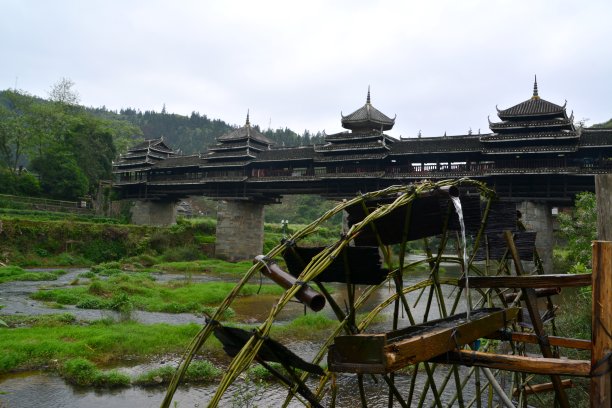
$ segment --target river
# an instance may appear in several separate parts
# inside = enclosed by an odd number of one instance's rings
[[[165,387],[132,387],[115,390],[85,388],[69,385],[53,372],[26,372],[0,376],[0,407],[109,407],[126,408],[159,406],[165,392]],[[44,282],[11,282],[0,285],[1,302],[4,306],[2,314],[36,314],[57,313],[58,309],[50,309],[43,303],[30,299],[29,295],[40,287],[66,287],[86,269],[71,269],[56,281]],[[286,396],[286,391],[277,384],[256,384],[240,379],[226,392],[220,407],[247,406],[247,401],[260,407],[271,407],[280,405]],[[257,295],[238,299],[231,305],[236,313],[235,320],[244,322],[255,323],[265,320],[277,297]],[[186,385],[179,388],[174,399],[179,407],[203,407],[217,386],[213,385]],[[204,324],[202,317],[186,313],[180,314],[155,313],[136,311],[133,315],[134,320],[144,323],[159,323],[181,324],[192,322]],[[349,375],[338,375],[338,390],[337,407],[350,407],[360,405],[355,376]],[[387,387],[380,379],[376,383],[367,376],[365,385],[370,407],[387,407]],[[94,320],[102,318],[120,318],[112,311],[87,310],[68,307],[60,311],[72,313],[80,320]],[[308,342],[298,342],[286,345],[305,359],[312,358],[321,346]],[[288,304],[277,320],[278,325],[304,313],[303,305],[293,302]],[[130,367],[120,367],[119,370],[133,375],[160,366],[160,362],[155,361]],[[390,296],[392,288],[386,287],[377,291],[368,301],[365,309],[369,309]],[[232,281],[238,278],[192,274],[189,278],[193,281],[228,280]],[[341,306],[346,298],[345,285],[334,285],[333,296]],[[427,273],[416,273],[405,277],[405,285],[411,285],[426,278]],[[179,274],[157,274],[155,279],[162,281],[187,278]],[[407,376],[397,375],[398,389],[407,389],[410,380]],[[457,275],[457,265],[445,265],[447,275]],[[424,300],[412,311],[417,317],[424,313]],[[388,319],[392,316],[393,308],[389,306],[383,313]],[[322,312],[333,318],[332,309],[327,305]],[[437,317],[437,308],[432,308],[430,319]],[[444,374],[444,369],[439,369],[436,378]],[[302,406],[297,400],[290,406]],[[170,360],[164,364],[177,364]]]

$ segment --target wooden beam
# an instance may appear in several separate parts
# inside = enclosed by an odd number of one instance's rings
[[[551,296],[556,295],[561,293],[561,287],[551,287],[549,288],[542,288],[536,289],[536,295],[538,298]],[[520,292],[510,292],[503,295],[506,302],[512,302]]]
[[[536,384],[534,385],[526,384],[524,388],[525,394],[529,395],[544,392],[553,391],[554,387],[552,383],[544,383],[542,384]],[[565,379],[561,381],[563,388],[573,388],[573,383],[571,379]],[[513,395],[517,396],[520,392],[520,390],[514,387]]]
[[[568,287],[579,287],[591,285],[591,274],[555,274],[553,275],[536,275],[514,276],[469,276],[469,284],[470,288],[545,288]],[[461,278],[458,283],[459,287],[465,287],[465,278]]]
[[[586,350],[591,350],[591,341],[589,340],[567,338],[556,336],[548,336],[548,340],[551,346],[554,346]],[[538,344],[537,335],[529,333],[513,332],[509,333],[503,332],[497,332],[485,338],[497,339],[534,344]]]
[[[587,360],[569,360],[552,358],[532,357],[513,355],[505,355],[480,352],[468,350],[461,350],[447,353],[429,360],[438,363],[443,363],[485,367],[507,371],[530,373],[548,375],[563,375],[585,377],[590,377],[591,363]]]
[[[591,364],[593,369],[590,388],[591,408],[604,407],[608,408],[612,407],[612,337],[610,333],[612,333],[612,241],[593,241],[593,262],[592,319],[592,345]]]
[[[362,334],[343,336],[337,336],[328,353],[328,364],[330,371],[360,373],[386,373],[395,371],[408,365],[426,361],[434,357],[486,336],[504,327],[518,315],[519,308],[501,309],[478,309],[473,311],[470,320],[466,320],[465,313],[412,326],[402,329],[380,334]]]

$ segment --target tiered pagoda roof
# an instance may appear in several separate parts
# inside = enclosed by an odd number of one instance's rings
[[[325,134],[325,144],[317,146],[314,149],[317,154],[314,160],[323,162],[336,161],[351,161],[369,159],[378,159],[386,157],[392,144],[395,140],[382,132],[393,128],[396,118],[391,119],[374,107],[371,103],[370,89],[369,87],[365,105],[347,116],[342,115],[341,123],[343,128],[351,130],[329,135]]]
[[[215,161],[219,160],[228,161],[249,161],[257,157],[258,153],[269,149],[274,143],[255,128],[251,127],[249,113],[247,113],[246,122],[244,126],[225,134],[218,138],[215,145],[208,148],[208,154],[205,158],[209,161]]]
[[[539,97],[537,79],[534,82],[533,94],[530,99],[504,110],[496,109],[501,122],[489,122],[489,127],[493,133],[481,136],[480,140],[483,144],[483,152],[491,154],[518,153],[570,152],[576,150],[578,141],[580,137],[573,124],[573,114],[568,117],[565,102],[562,107]]]
[[[132,172],[139,171],[145,171],[149,169],[156,163],[161,162],[178,154],[163,142],[163,137],[156,139],[149,139],[142,142],[129,149],[127,153],[120,155],[119,159],[113,165],[113,173],[120,173],[128,171]]]

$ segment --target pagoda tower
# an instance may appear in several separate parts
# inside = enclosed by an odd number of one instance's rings
[[[380,160],[388,155],[389,147],[395,140],[382,132],[392,129],[396,118],[390,118],[372,105],[369,86],[366,101],[363,106],[345,117],[341,112],[341,124],[347,131],[329,135],[325,135],[325,144],[321,146],[315,146],[315,152],[321,154],[314,160],[320,162],[336,162],[351,165],[362,164],[361,168],[368,167],[367,161]]]
[[[244,165],[256,158],[259,152],[270,149],[274,142],[273,142],[256,129],[252,127],[250,123],[249,112],[247,112],[245,125],[219,137],[216,144],[208,148],[208,154],[206,158],[209,163],[213,163],[224,164],[229,166],[238,165]]]
[[[500,122],[489,122],[489,127],[493,133],[481,136],[480,140],[483,145],[483,154],[493,154],[528,155],[538,154],[538,158],[544,157],[548,154],[557,157],[566,153],[574,153],[577,149],[580,136],[573,125],[573,114],[568,117],[566,110],[566,102],[561,106],[545,100],[539,97],[537,79],[534,82],[533,93],[531,98],[507,109],[501,110],[496,108]]]

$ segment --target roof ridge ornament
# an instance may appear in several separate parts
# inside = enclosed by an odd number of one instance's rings
[[[369,86],[368,84],[368,89],[366,101],[366,104],[370,105],[371,103],[370,84]]]
[[[250,126],[250,109],[249,110],[248,108],[247,113],[246,119],[245,126]]]
[[[537,75],[534,75],[534,85],[532,99],[540,99],[540,98],[538,94]]]

